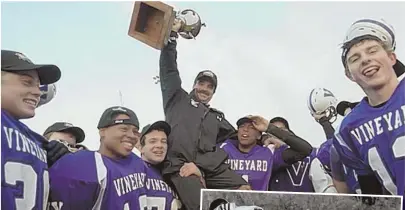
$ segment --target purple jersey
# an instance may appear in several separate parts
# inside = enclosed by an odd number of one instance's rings
[[[317,152],[318,148],[314,148],[310,155],[305,158],[301,161],[299,161],[289,166],[280,169],[273,172],[270,182],[270,186],[269,191],[278,191],[299,192],[315,192],[311,181],[309,177],[309,172],[310,166],[312,162],[316,157]]]
[[[237,145],[239,143],[235,140],[228,139],[223,143],[219,146],[228,154],[228,158],[225,162],[230,165],[230,168],[240,175],[249,183],[253,190],[267,191],[270,178],[273,167],[278,167],[281,165],[285,164],[282,158],[281,154],[286,147],[282,147],[283,149],[279,149],[276,153],[269,147],[264,147],[257,145],[251,149],[249,153],[244,153],[240,152]]]
[[[357,179],[357,175],[354,169],[351,169],[343,165],[341,161],[340,160],[339,156],[336,151],[336,149],[332,146],[330,151],[330,155],[331,173],[333,178],[337,180],[342,182],[346,182],[346,184],[350,191],[349,193],[356,194],[361,194],[361,192],[359,184]]]
[[[46,141],[42,136],[29,129],[25,124],[15,119],[2,109],[1,114],[1,177],[2,181],[1,192],[1,209],[14,210],[40,209],[45,210],[46,208],[49,190],[49,177],[47,169],[47,161],[46,152],[43,148],[42,144]]]
[[[147,191],[147,197],[148,209],[157,210],[178,210],[181,208],[181,204],[176,194],[169,185],[164,182],[161,175],[159,171],[150,164],[146,163],[147,165],[146,179],[145,184]]]
[[[97,152],[91,151],[83,150],[75,153],[66,155],[56,162],[49,171],[50,175],[50,206],[55,210],[73,209],[78,210],[97,210],[107,210],[111,209],[124,210],[143,210],[147,208],[146,188],[145,187],[146,168],[144,162],[134,154],[129,155],[126,159],[114,160],[104,156]]]
[[[404,125],[405,121],[405,80],[402,80],[389,100],[381,106],[377,107],[372,107],[368,104],[366,99],[363,99],[343,120],[340,126],[336,131],[333,144],[343,164],[350,168],[355,169],[358,175],[362,175],[375,174],[388,192],[393,195],[404,195],[405,185],[405,129]]]

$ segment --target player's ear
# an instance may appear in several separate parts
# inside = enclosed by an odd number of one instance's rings
[[[99,134],[101,140],[105,135],[105,128],[101,128],[100,130],[99,128]]]
[[[397,61],[397,57],[395,53],[394,52],[390,52],[389,54],[388,52],[389,57],[391,62],[390,62],[393,67],[395,65]]]

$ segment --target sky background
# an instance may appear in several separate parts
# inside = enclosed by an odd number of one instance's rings
[[[196,40],[179,39],[178,50],[178,65],[184,89],[191,90],[196,73],[204,69],[210,69],[218,75],[218,89],[212,102],[213,107],[223,111],[227,119],[234,125],[239,117],[249,114],[259,114],[269,119],[278,116],[283,116],[289,121],[291,129],[314,146],[319,146],[325,139],[322,128],[311,116],[307,107],[307,98],[312,88],[321,87],[331,90],[339,100],[359,100],[363,95],[362,90],[344,76],[344,72],[340,59],[340,45],[349,26],[359,18],[383,18],[395,27],[397,40],[397,54],[399,58],[405,58],[405,27],[403,23],[405,19],[405,2],[253,2],[165,2],[179,9],[195,9],[207,25],[200,33]],[[140,119],[141,127],[154,121],[164,119],[160,87],[154,83],[153,77],[158,75],[159,68],[158,64],[160,52],[128,36],[127,34],[134,2],[1,2],[1,48],[23,52],[36,63],[49,63],[58,65],[62,71],[62,78],[57,84],[57,94],[53,101],[37,110],[35,118],[24,121],[34,130],[41,133],[50,125],[57,121],[70,122],[83,128],[86,133],[85,145],[92,149],[97,149],[99,145],[99,138],[96,126],[103,111],[110,106],[120,105],[119,90],[123,93],[124,105],[134,110]],[[341,121],[340,117],[334,126]]]

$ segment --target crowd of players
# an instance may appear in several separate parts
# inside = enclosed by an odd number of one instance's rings
[[[177,31],[182,25],[178,22],[174,23],[169,42],[161,52],[160,61],[160,80],[165,120],[152,123],[142,128],[134,111],[123,106],[115,106],[104,110],[98,123],[100,146],[99,151],[90,151],[84,145],[85,131],[67,122],[58,122],[52,125],[41,135],[30,129],[19,120],[34,117],[37,106],[42,104],[40,86],[54,84],[61,78],[61,71],[56,65],[36,65],[22,53],[2,49],[2,154],[2,209],[18,210],[37,209],[73,209],[174,210],[181,209],[200,210],[200,190],[205,188],[268,191],[404,195],[405,175],[404,151],[405,145],[404,129],[405,115],[403,80],[397,78],[405,71],[404,65],[395,58],[395,35],[392,27],[383,21],[363,19],[352,24],[346,36],[342,50],[342,60],[346,76],[362,88],[366,96],[360,102],[352,103],[344,101],[338,103],[331,91],[321,88],[313,89],[309,95],[308,106],[313,117],[322,127],[325,133],[325,142],[318,148],[314,148],[291,129],[287,120],[280,116],[269,120],[259,116],[241,116],[235,127],[226,120],[224,113],[210,106],[210,101],[217,89],[218,82],[215,74],[209,70],[201,71],[195,79],[193,90],[189,93],[182,88],[177,62]],[[344,117],[343,122],[334,129],[332,125],[338,113]],[[219,203],[216,209],[224,209],[227,205]]]

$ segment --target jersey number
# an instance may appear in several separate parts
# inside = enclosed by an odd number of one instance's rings
[[[397,195],[398,194],[397,189],[397,187],[394,182],[385,166],[382,159],[379,154],[376,147],[373,147],[369,149],[368,154],[368,159],[370,167],[375,171],[383,182],[383,184],[388,191],[393,195]],[[392,152],[394,156],[396,159],[403,158],[405,157],[405,136],[401,136],[396,139],[393,143],[392,148]]]
[[[17,182],[22,182],[23,190],[21,198],[15,198],[15,202],[16,210],[23,210],[32,209],[36,206],[37,194],[37,182],[38,176],[31,165],[24,164],[19,162],[7,161],[4,166],[4,179],[7,184],[17,187]],[[45,210],[47,206],[48,197],[49,193],[49,176],[47,171],[43,171],[43,176],[42,174],[43,180],[43,203],[42,209]]]
[[[145,210],[165,210],[166,208],[166,198],[164,197],[148,197],[145,195],[143,195],[139,197],[139,202],[140,208],[138,209]],[[173,199],[172,203],[171,204],[171,210],[178,210],[181,208],[181,204],[177,199]],[[130,210],[129,203],[126,203],[124,206],[124,210]]]

